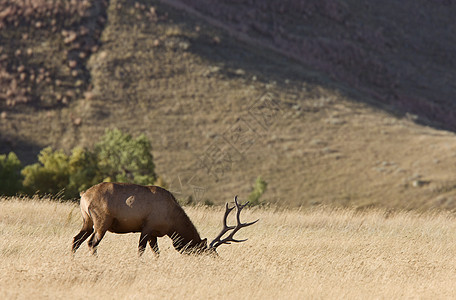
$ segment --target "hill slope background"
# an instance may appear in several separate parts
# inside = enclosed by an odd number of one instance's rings
[[[163,177],[177,197],[222,203],[238,194],[242,199],[247,196],[256,177],[260,175],[269,183],[264,201],[290,206],[325,204],[356,207],[435,208],[453,209],[456,205],[456,177],[453,171],[456,161],[456,143],[453,132],[441,129],[453,130],[454,60],[454,25],[451,18],[456,8],[452,1],[405,1],[400,4],[368,2],[363,7],[353,1],[308,1],[305,5],[292,0],[275,7],[268,1],[239,3],[196,1],[112,1],[43,1],[36,4],[6,1],[0,2],[1,82],[0,152],[15,151],[24,162],[32,162],[38,150],[48,145],[68,150],[78,145],[91,147],[107,128],[118,128],[134,135],[145,133],[152,141],[157,173]]]

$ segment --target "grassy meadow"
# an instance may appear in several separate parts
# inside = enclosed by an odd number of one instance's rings
[[[162,299],[177,298],[202,299],[207,298],[278,299],[329,298],[453,298],[456,294],[456,287],[453,280],[456,276],[456,219],[451,213],[435,213],[391,212],[376,210],[361,212],[353,210],[324,208],[287,210],[270,208],[244,210],[242,218],[245,222],[259,217],[261,222],[238,233],[238,238],[250,238],[243,244],[223,245],[219,248],[219,257],[181,255],[174,250],[168,238],[158,239],[162,255],[155,259],[149,247],[141,258],[136,257],[139,234],[120,235],[108,233],[100,244],[97,257],[90,256],[85,242],[74,256],[70,252],[72,238],[79,230],[82,223],[77,204],[52,202],[46,199],[30,199],[2,198],[0,204],[0,299],[51,298],[81,299],[86,297],[135,299],[142,298]],[[203,237],[213,238],[220,231],[223,207],[184,207]]]

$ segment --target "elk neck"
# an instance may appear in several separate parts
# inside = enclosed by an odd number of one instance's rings
[[[191,221],[185,212],[181,207],[176,207],[174,215],[174,222],[173,226],[172,231],[168,236],[172,239],[173,245],[177,251],[181,251],[186,247],[189,249],[196,247],[201,243],[201,239],[199,234],[196,228]]]

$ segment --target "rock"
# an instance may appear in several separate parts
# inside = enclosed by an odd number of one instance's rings
[[[245,71],[242,69],[238,69],[233,72],[237,75],[245,75]]]
[[[74,125],[77,126],[81,125],[82,121],[83,120],[79,117],[77,118],[75,118],[73,122]]]
[[[421,187],[430,183],[430,181],[420,180],[415,180],[412,182],[412,186],[415,187]]]
[[[77,61],[75,60],[70,60],[68,64],[71,69],[72,67],[72,69],[76,67],[77,65]]]

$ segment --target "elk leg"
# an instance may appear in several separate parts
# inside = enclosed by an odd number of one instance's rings
[[[109,217],[103,217],[103,215],[98,213],[95,209],[90,211],[91,213],[92,219],[94,226],[94,232],[91,236],[88,242],[89,249],[90,249],[93,255],[96,255],[98,245],[104,236],[106,232],[111,226],[113,222],[113,219]]]
[[[79,233],[75,236],[73,240],[73,243],[72,250],[74,254],[76,251],[80,246],[93,232],[94,231],[92,227],[88,228],[84,228],[84,226]]]
[[[151,236],[149,240],[149,244],[152,250],[156,256],[159,256],[160,253],[157,241],[157,237],[153,236]]]
[[[106,230],[96,230],[92,235],[89,240],[88,245],[91,250],[93,255],[96,255],[98,245],[104,236],[106,232]]]
[[[142,256],[142,255],[144,252],[147,244],[148,238],[148,234],[141,232],[138,248],[138,256]]]
[[[83,220],[83,224],[82,228],[78,234],[75,237],[74,236],[72,250],[74,254],[76,251],[85,240],[92,234],[94,230],[93,228],[94,224],[92,220],[89,215],[85,212],[81,210]]]

